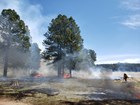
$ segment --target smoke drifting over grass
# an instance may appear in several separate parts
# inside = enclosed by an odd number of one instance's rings
[[[47,77],[52,76],[57,76],[57,72],[54,67],[53,65],[47,65],[47,61],[45,61],[42,59],[41,58],[40,67],[38,71],[39,72],[42,74]]]
[[[112,79],[112,73],[113,73],[111,69],[106,69],[101,67],[97,67],[95,66],[91,67],[88,65],[86,65],[86,69],[81,69],[78,71],[73,71],[73,76],[76,77],[88,79]],[[82,66],[83,68],[83,65]]]

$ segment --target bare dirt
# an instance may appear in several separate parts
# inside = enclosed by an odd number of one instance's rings
[[[14,100],[15,99],[5,98],[0,98],[0,105],[31,105],[31,104],[18,101]]]

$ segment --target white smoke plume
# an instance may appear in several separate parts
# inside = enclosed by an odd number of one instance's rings
[[[21,18],[29,28],[31,36],[32,36],[32,40],[33,42],[37,42],[40,48],[43,49],[45,48],[42,46],[42,42],[44,38],[43,34],[47,31],[47,27],[51,20],[53,18],[57,15],[54,14],[50,15],[45,15],[42,13],[42,9],[41,5],[37,4],[29,4],[29,1],[27,0],[10,0],[12,1],[6,0],[1,0],[0,7],[0,11],[2,11],[4,9],[13,9],[19,14]]]

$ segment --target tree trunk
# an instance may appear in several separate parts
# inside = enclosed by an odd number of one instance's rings
[[[62,60],[58,61],[58,77],[62,77],[62,73],[60,72],[62,72],[61,67],[61,61]]]
[[[59,52],[58,59],[59,57],[58,66],[58,77],[63,77],[62,65],[63,61],[62,54],[61,46],[59,44],[58,48],[59,46]]]
[[[4,67],[3,76],[6,77],[7,77],[8,64],[8,54],[9,52],[8,49],[9,51],[8,47],[5,47],[5,51],[4,60]]]
[[[64,76],[64,56],[62,59],[62,71],[61,71],[63,78]]]
[[[72,69],[69,70],[70,78],[72,77]]]
[[[72,73],[73,63],[73,58],[74,57],[70,58],[70,64],[71,62],[70,66],[71,65],[69,70],[70,78],[72,77]],[[70,53],[73,54],[72,46],[70,46]]]

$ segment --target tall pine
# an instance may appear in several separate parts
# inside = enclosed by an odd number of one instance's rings
[[[59,61],[58,66],[58,76],[62,76],[64,71],[63,70],[62,68],[64,68],[64,59],[68,54],[72,54],[81,50],[83,46],[83,39],[82,39],[80,34],[80,30],[74,19],[72,17],[68,18],[67,16],[59,14],[55,19],[52,19],[52,20],[49,26],[48,25],[48,30],[45,34],[45,40],[43,42],[44,47],[45,45],[45,50],[42,54],[45,59],[50,60],[50,59],[54,61],[53,62]],[[70,75],[71,73],[71,67],[70,69]]]

